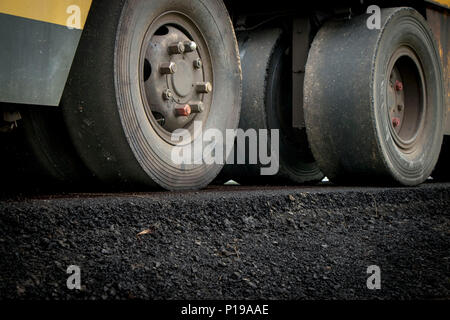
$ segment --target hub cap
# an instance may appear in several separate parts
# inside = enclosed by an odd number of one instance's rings
[[[212,102],[213,80],[211,57],[205,40],[202,34],[188,17],[180,13],[169,13],[159,17],[150,25],[143,46],[141,66],[141,81],[142,95],[148,119],[158,134],[170,143],[170,134],[177,129],[183,128],[191,130],[193,126],[193,121],[200,121],[204,124],[210,111]]]

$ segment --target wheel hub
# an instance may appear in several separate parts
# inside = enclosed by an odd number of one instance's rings
[[[412,152],[423,130],[425,120],[426,108],[426,103],[423,71],[416,55],[409,47],[400,47],[393,55],[388,69],[389,81],[387,89],[387,106],[389,126],[392,137],[395,143],[404,153],[408,153]]]
[[[205,122],[212,102],[211,96],[212,86],[212,76],[210,71],[211,67],[206,48],[202,48],[201,43],[196,42],[193,38],[202,39],[200,34],[190,34],[184,27],[173,24],[163,24],[149,39],[142,68],[143,74],[144,100],[146,100],[147,115],[152,123],[156,123],[156,129],[166,135],[170,134],[177,129],[186,128],[195,120]],[[202,60],[202,55],[207,57]]]
[[[178,96],[178,98],[184,97],[188,96],[191,92],[193,88],[193,84],[195,83],[195,75],[192,66],[188,65],[187,61],[181,60],[177,62],[178,71],[171,77],[173,90]]]
[[[403,124],[405,108],[404,107],[404,95],[403,84],[401,76],[397,68],[395,66],[391,73],[390,82],[388,90],[388,104],[390,115],[391,123],[395,132],[399,134]]]

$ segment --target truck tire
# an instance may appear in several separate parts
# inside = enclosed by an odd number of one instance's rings
[[[200,163],[179,163],[173,160],[173,152],[177,147],[171,136],[179,129],[185,129],[192,133],[192,139],[183,140],[183,151],[197,143],[203,143],[201,135],[193,131],[194,122],[200,122],[202,130],[217,129],[225,135],[225,129],[236,129],[239,120],[241,93],[241,79],[240,64],[234,30],[222,0],[170,0],[93,1],[63,98],[62,107],[66,124],[73,142],[79,154],[89,169],[105,183],[120,189],[162,187],[169,190],[199,189],[208,185],[221,170],[223,163],[205,164],[200,158]]]
[[[96,181],[90,172],[84,165],[70,141],[60,110],[36,110],[37,107],[30,107],[21,111],[23,128],[27,146],[29,146],[30,151],[33,156],[33,160],[40,169],[40,173],[45,178],[36,182],[36,185],[42,187],[57,187],[66,190],[79,190],[81,187],[84,190],[89,190],[96,185]]]
[[[2,155],[1,159],[3,171],[2,175],[8,182],[7,189],[25,192],[32,191],[89,191],[94,190],[96,183],[91,174],[83,164],[70,141],[60,110],[53,107],[43,107],[23,105],[19,107],[21,118],[17,123],[17,127],[10,132],[2,134]]]
[[[288,184],[311,183],[321,181],[323,177],[315,162],[309,149],[305,130],[296,129],[292,127],[292,84],[291,65],[292,57],[289,49],[290,43],[283,34],[283,30],[276,28],[266,28],[248,32],[241,32],[238,36],[243,75],[243,95],[241,115],[239,128],[245,131],[250,129],[261,130],[268,130],[269,135],[267,150],[270,150],[272,136],[270,130],[275,129],[279,131],[279,138],[277,142],[279,146],[279,171],[273,175],[261,175],[261,168],[268,166],[260,163],[241,165],[237,164],[225,166],[224,172],[228,178],[235,180],[242,184]],[[248,148],[246,148],[246,159],[249,160]]]
[[[423,17],[412,8],[392,8],[381,10],[381,29],[369,29],[366,24],[368,16],[364,15],[345,21],[332,21],[323,26],[316,36],[309,55],[306,71],[304,104],[308,138],[315,158],[322,170],[332,181],[350,183],[391,183],[409,186],[417,185],[429,178],[438,159],[443,137],[444,101],[443,74],[437,46],[431,31]]]

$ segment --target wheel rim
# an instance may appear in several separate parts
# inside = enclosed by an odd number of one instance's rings
[[[176,12],[169,12],[158,17],[149,26],[142,46],[140,64],[140,74],[141,94],[147,118],[158,135],[169,144],[176,144],[171,139],[172,133],[178,129],[186,129],[192,134],[189,141],[183,140],[183,143],[189,143],[196,138],[198,132],[194,132],[194,121],[200,121],[204,127],[210,111],[213,99],[213,73],[211,56],[203,35],[190,18],[184,14]]]
[[[408,47],[403,46],[395,51],[388,66],[389,81],[387,85],[387,109],[389,125],[389,130],[395,144],[403,153],[412,153],[420,142],[425,123],[427,104],[424,76],[420,62],[415,53]]]

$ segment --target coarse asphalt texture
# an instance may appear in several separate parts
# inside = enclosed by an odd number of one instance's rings
[[[450,183],[428,183],[416,188],[340,187],[329,185],[310,187],[212,187],[200,192],[168,193],[88,194],[71,194],[17,197],[3,196],[0,201],[0,299],[219,299],[450,299]],[[66,285],[69,265],[78,265],[81,271],[81,290],[69,290]],[[367,289],[367,267],[377,265],[381,270],[381,290]]]

